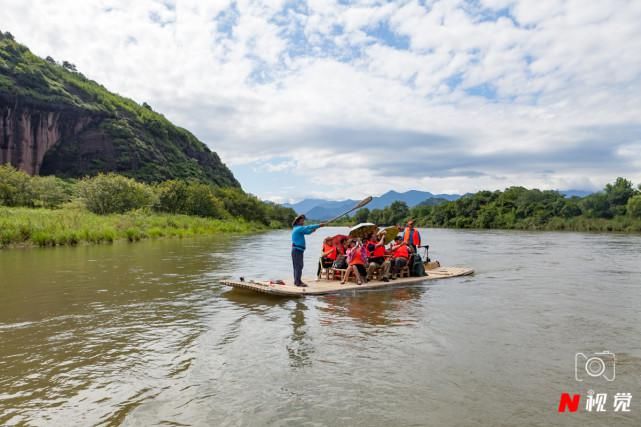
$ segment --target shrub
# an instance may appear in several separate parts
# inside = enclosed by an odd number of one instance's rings
[[[49,208],[56,208],[71,200],[72,190],[72,185],[59,178],[52,176],[47,176],[43,177],[37,176],[31,177],[31,183],[33,202],[32,200],[34,206]]]
[[[626,209],[627,214],[632,218],[641,219],[641,195],[636,195],[629,198],[627,202]]]
[[[224,207],[232,216],[244,218],[246,220],[260,222],[268,226],[269,221],[264,203],[254,196],[250,194],[246,194],[241,190],[233,188],[217,188],[215,194],[222,200]]]
[[[190,181],[171,180],[159,184],[156,189],[158,200],[156,205],[156,209],[163,212],[176,213],[216,218],[224,218],[227,214],[225,207],[221,201],[214,194],[212,187],[208,184]]]
[[[189,185],[186,181],[173,180],[160,183],[156,187],[158,202],[156,206],[157,211],[173,213],[186,213],[186,209],[189,190]]]
[[[83,200],[88,210],[98,214],[123,213],[135,209],[151,207],[154,201],[154,194],[150,187],[146,185],[129,178],[111,173],[107,174],[100,174],[91,178],[86,178],[80,181],[77,186],[78,194]]]
[[[14,168],[10,164],[0,165],[0,205],[11,206],[33,206],[33,192],[31,182],[31,177],[27,174]]]
[[[187,191],[187,195],[185,209],[186,214],[206,217],[219,218],[224,218],[226,215],[225,208],[222,202],[215,197],[210,186],[206,184],[198,183],[189,183]]]

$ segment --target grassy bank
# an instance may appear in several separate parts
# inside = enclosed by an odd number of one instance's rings
[[[9,207],[0,206],[0,247],[27,246],[40,246],[40,247],[89,243],[111,243],[118,240],[136,241],[147,238],[178,237],[224,233],[244,233],[267,230],[265,225],[240,219],[215,219],[177,214],[158,213],[141,210],[132,211],[122,214],[98,215],[79,207],[56,209]]]

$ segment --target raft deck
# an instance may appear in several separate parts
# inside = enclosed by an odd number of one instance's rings
[[[473,273],[473,269],[462,267],[438,267],[438,268],[426,271],[427,276],[419,277],[412,277],[400,278],[386,282],[376,280],[358,285],[354,282],[349,282],[345,284],[341,284],[339,280],[332,280],[309,278],[303,280],[309,287],[295,287],[291,281],[285,281],[285,285],[262,281],[244,280],[246,281],[230,280],[223,280],[219,283],[236,288],[246,289],[255,292],[281,296],[300,297],[310,295],[319,295],[336,293],[348,291],[356,291],[389,287],[396,287],[408,284],[422,282],[430,280],[442,279],[470,275]]]

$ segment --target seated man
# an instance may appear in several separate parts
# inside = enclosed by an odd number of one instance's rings
[[[400,272],[400,271],[408,262],[410,255],[410,251],[407,244],[403,240],[402,236],[397,236],[395,239],[395,243],[391,246],[392,258],[390,263],[391,271],[391,279],[394,280]]]
[[[323,242],[322,251],[317,273],[317,277],[320,278],[322,268],[328,268],[332,267],[337,258],[337,247],[334,245],[332,237],[326,237]]]
[[[367,279],[372,280],[373,275],[376,270],[380,267],[382,267],[385,261],[385,236],[381,235],[378,239],[376,233],[372,233],[369,237],[367,242],[368,260],[369,263],[367,269]]]

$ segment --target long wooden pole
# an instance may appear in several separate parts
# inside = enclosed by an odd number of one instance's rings
[[[355,210],[359,209],[363,207],[372,201],[372,196],[368,196],[352,208],[349,210],[327,221],[324,222],[326,223],[330,223],[339,219]]]

